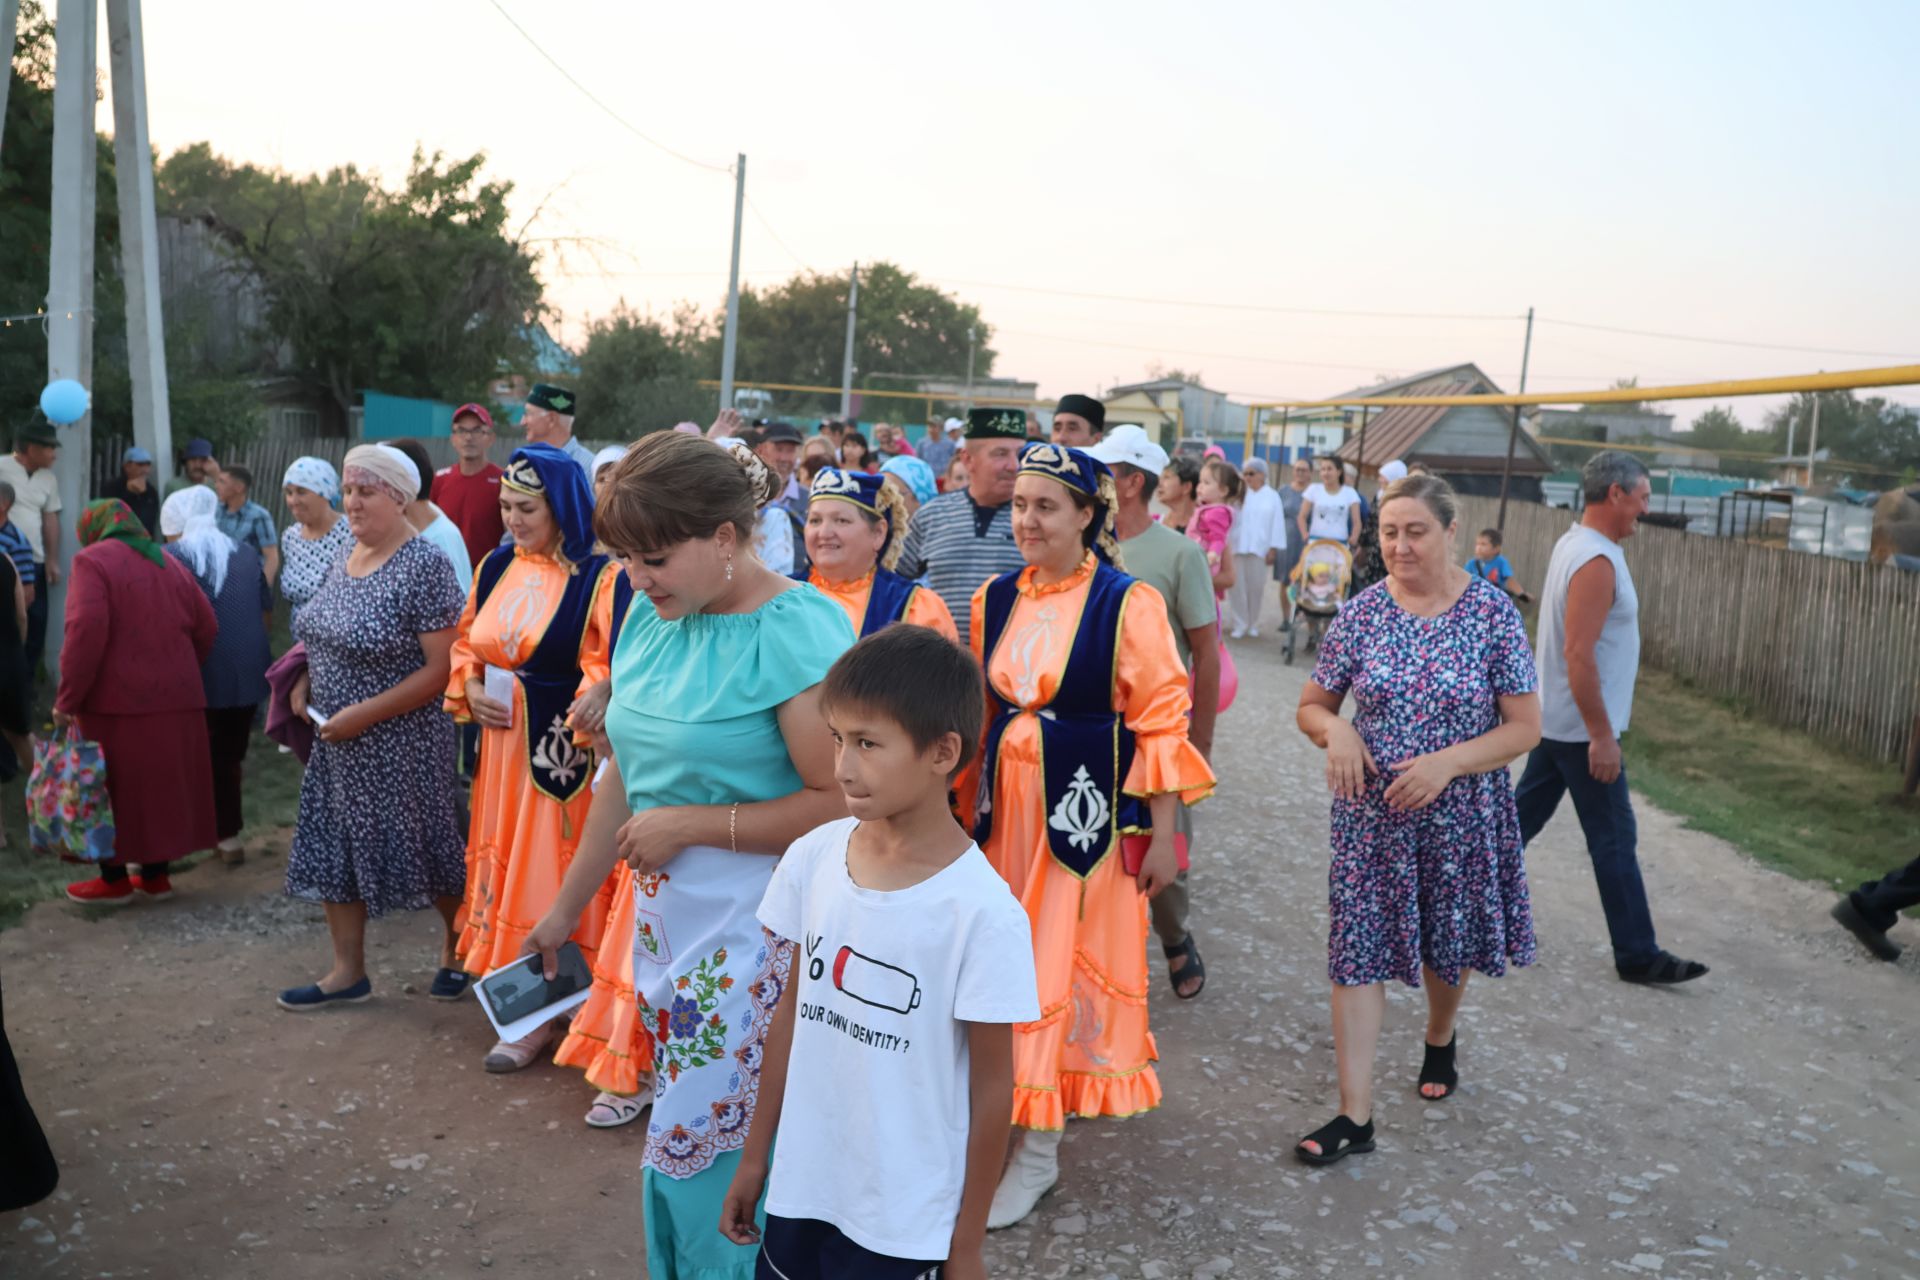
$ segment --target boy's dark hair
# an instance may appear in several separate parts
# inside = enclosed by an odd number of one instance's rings
[[[240,465],[235,465],[224,468],[224,472],[240,483],[250,493],[253,483],[253,476],[249,469]]]
[[[1501,533],[1498,529],[1488,528],[1480,531],[1479,537],[1486,539],[1491,545],[1497,549],[1503,546],[1503,538]]]
[[[985,692],[980,664],[970,652],[928,628],[899,622],[859,641],[836,661],[825,678],[821,694],[822,709],[861,707],[882,715],[903,727],[919,752],[928,750],[946,733],[959,734],[962,750],[954,772],[964,767],[978,750],[983,729]]]

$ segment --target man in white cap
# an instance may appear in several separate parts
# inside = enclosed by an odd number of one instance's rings
[[[919,446],[918,455],[932,470],[937,480],[944,477],[959,446],[966,424],[958,417],[949,417],[945,421],[941,430],[935,431],[931,422],[927,439]]]
[[[1110,466],[1116,488],[1115,533],[1128,574],[1155,587],[1165,602],[1178,652],[1193,678],[1194,700],[1188,740],[1210,761],[1221,673],[1218,614],[1211,571],[1200,544],[1151,519],[1147,503],[1169,461],[1166,451],[1135,424],[1117,425],[1085,452]],[[1186,870],[1151,902],[1152,921],[1161,940],[1175,994],[1185,1000],[1199,995],[1206,972],[1188,926],[1189,895]],[[1183,804],[1177,809],[1175,839],[1191,847],[1193,832],[1191,811]]]

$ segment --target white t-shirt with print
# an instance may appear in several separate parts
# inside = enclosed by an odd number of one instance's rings
[[[1337,493],[1329,494],[1323,485],[1317,482],[1308,487],[1302,496],[1302,501],[1312,506],[1308,535],[1312,539],[1330,539],[1347,543],[1351,537],[1351,520],[1349,509],[1359,504],[1361,500],[1356,490],[1344,484]]]
[[[934,1260],[947,1257],[964,1184],[970,1121],[968,1023],[1022,1023],[1040,1017],[1031,932],[1027,914],[977,846],[917,886],[894,891],[871,891],[852,882],[845,851],[858,820],[849,818],[820,827],[792,845],[777,866],[757,916],[765,928],[796,943],[794,1035],[766,1205],[770,1215],[828,1222],[866,1249],[891,1257]]]

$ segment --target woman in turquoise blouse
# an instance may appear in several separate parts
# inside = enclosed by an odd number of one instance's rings
[[[551,958],[617,859],[625,859],[635,875],[634,983],[643,1031],[654,1046],[655,1095],[644,1156],[643,1191],[649,1274],[660,1280],[751,1280],[757,1249],[733,1245],[718,1233],[720,1208],[754,1112],[762,1045],[792,963],[793,947],[760,927],[755,913],[779,856],[799,836],[846,813],[815,688],[855,636],[842,608],[816,590],[770,572],[751,553],[757,510],[777,492],[775,475],[749,452],[674,432],[645,436],[614,469],[609,494],[596,510],[596,533],[624,566],[636,594],[616,641],[605,730],[614,758],[596,793],[577,852],[553,909],[529,937],[528,947]]]

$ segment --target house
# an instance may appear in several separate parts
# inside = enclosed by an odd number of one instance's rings
[[[1806,454],[1787,454],[1770,459],[1769,464],[1775,471],[1776,479],[1780,485],[1804,490],[1813,487],[1813,467],[1830,461],[1830,450],[1822,448],[1814,454],[1811,466]]]
[[[1362,476],[1376,475],[1381,464],[1394,459],[1423,463],[1463,494],[1491,496],[1499,495],[1513,424],[1512,409],[1496,406],[1408,406],[1375,407],[1369,412],[1357,411],[1360,422],[1334,456],[1357,467]],[[1473,363],[1463,363],[1329,396],[1329,400],[1425,395],[1498,395],[1503,391]],[[1510,495],[1518,501],[1541,501],[1541,480],[1554,470],[1545,450],[1524,428],[1513,442]]]
[[[1715,470],[1719,468],[1718,456],[1685,443],[1674,431],[1674,415],[1623,404],[1616,408],[1598,406],[1580,409],[1535,408],[1523,411],[1525,424],[1542,443],[1574,441],[1609,445],[1672,442],[1673,448],[1648,451],[1642,456],[1647,465]]]
[[[1321,406],[1313,408],[1267,409],[1261,412],[1260,439],[1263,454],[1271,461],[1289,462],[1335,452],[1346,439],[1349,429],[1357,425],[1360,410]]]
[[[1226,394],[1207,388],[1195,381],[1178,378],[1162,378],[1134,384],[1123,384],[1109,388],[1098,397],[1106,404],[1109,425],[1124,421],[1138,422],[1153,433],[1158,421],[1175,420],[1177,433],[1188,438],[1203,437],[1209,440],[1243,440],[1251,407],[1229,400]]]

